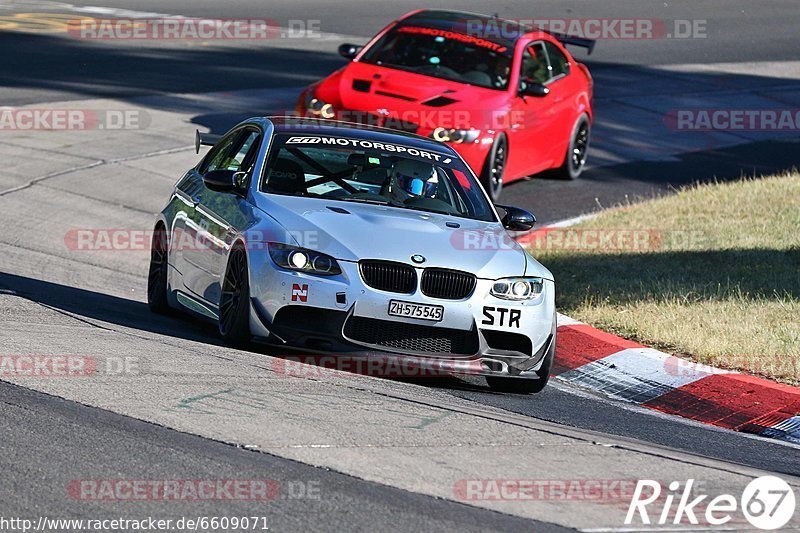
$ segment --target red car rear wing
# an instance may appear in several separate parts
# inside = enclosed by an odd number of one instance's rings
[[[595,40],[591,39],[570,36],[562,34],[556,33],[551,33],[558,41],[565,45],[569,45],[581,47],[587,49],[587,55],[591,55],[594,49],[596,42]]]

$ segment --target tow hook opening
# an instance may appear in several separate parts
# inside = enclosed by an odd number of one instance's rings
[[[500,373],[504,371],[504,366],[502,362],[494,360],[490,360],[484,359],[481,363],[484,371],[495,372]]]

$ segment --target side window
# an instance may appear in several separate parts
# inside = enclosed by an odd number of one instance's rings
[[[228,163],[227,170],[250,172],[254,166],[260,144],[260,136],[259,131],[248,129],[242,132],[240,139],[241,143],[237,151]]]
[[[207,155],[199,169],[200,174],[204,174],[209,171],[224,169],[225,161],[231,157],[235,144],[241,133],[241,130],[230,134],[221,140]]]
[[[521,88],[524,88],[526,83],[534,83],[545,84],[550,80],[549,67],[546,53],[544,47],[541,42],[536,42],[527,47],[523,54],[521,66],[521,71],[520,82]]]
[[[215,170],[250,171],[254,165],[260,145],[261,134],[256,130],[245,128],[230,135],[221,142],[207,157],[200,169],[200,174]]]
[[[549,42],[545,42],[545,46],[549,59],[551,78],[557,78],[561,76],[565,76],[569,74],[569,61],[557,46]]]

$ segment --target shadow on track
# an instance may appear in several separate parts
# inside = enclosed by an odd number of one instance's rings
[[[735,181],[744,176],[750,177],[775,174],[794,168],[800,168],[800,139],[777,139],[749,143],[718,149],[677,154],[668,161],[639,161],[599,168],[589,168],[578,180],[568,181],[538,178],[514,183],[504,189],[502,200],[533,211],[542,225],[606,208],[668,194],[681,187],[697,183]]]
[[[0,273],[0,289],[11,290],[19,296],[48,307],[84,318],[113,324],[123,327],[218,346],[223,344],[213,323],[178,312],[171,316],[158,315],[151,312],[145,303],[87,290],[6,273]],[[381,374],[388,369],[394,371],[398,367],[354,365],[345,357],[311,354],[305,351],[287,349],[251,343],[247,351],[319,366],[319,371],[307,371],[286,365],[286,372],[296,372],[298,376],[317,377],[323,376],[331,368],[427,386],[468,391],[489,391],[485,384],[471,383],[454,377],[442,376],[429,376],[422,373],[409,377],[401,374]],[[377,369],[378,373],[371,373],[369,369]],[[414,377],[421,374],[425,377]]]
[[[345,62],[336,54],[335,43],[321,42],[312,50],[249,43],[245,46],[187,46],[183,43],[92,42],[50,35],[0,31],[0,80],[6,105],[51,99],[112,97],[151,107],[195,114],[191,122],[220,134],[245,117],[286,111],[294,106],[297,89],[331,73]],[[542,223],[563,219],[621,203],[668,193],[676,187],[698,181],[737,179],[741,176],[768,174],[800,166],[800,141],[796,132],[758,133],[758,141],[719,149],[716,134],[671,132],[668,136],[679,152],[665,161],[637,161],[588,169],[580,179],[568,182],[539,178],[508,185],[501,200],[532,210]],[[604,130],[606,149],[616,142],[631,160],[642,159],[676,150],[650,141],[666,132],[661,107],[679,105],[704,108],[715,102],[717,107],[747,107],[758,98],[775,108],[794,108],[796,80],[757,75],[704,72],[675,75],[653,67],[589,61],[596,87],[596,131]],[[251,90],[250,96],[220,94],[213,102],[180,98],[180,93],[198,93]],[[275,101],[263,100],[258,93],[261,89],[278,90]],[[597,150],[588,163],[600,161]],[[636,105],[618,105],[630,98]]]
[[[51,35],[0,31],[0,85],[6,89],[21,89],[64,94],[58,100],[112,97],[122,99],[151,94],[178,93],[197,93],[271,87],[303,86],[341,66],[344,60],[336,54],[335,46],[331,45],[329,50],[304,50],[254,44],[246,46],[188,46],[184,43],[149,43],[145,46],[130,42],[94,42]],[[5,100],[4,105],[17,104],[12,98]],[[19,98],[31,100],[30,95],[20,94]]]
[[[153,314],[145,303],[140,302],[88,290],[6,273],[0,273],[0,289],[11,290],[19,296],[48,307],[85,318],[104,322],[148,332],[216,345],[222,345],[221,341],[216,335],[216,329],[212,324],[193,318],[188,315],[177,315],[173,317]]]

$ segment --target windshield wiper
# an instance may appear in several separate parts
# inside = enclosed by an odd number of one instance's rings
[[[335,199],[337,200],[361,203],[365,203],[375,205],[379,205],[397,207],[403,208],[406,207],[404,204],[392,199],[378,200],[379,199],[357,197],[347,196],[343,196]]]

